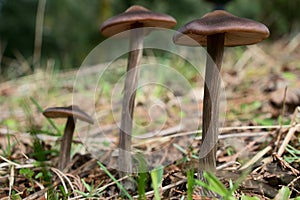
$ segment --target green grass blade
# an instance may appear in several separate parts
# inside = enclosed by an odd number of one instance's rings
[[[92,192],[92,187],[85,182],[84,179],[81,179],[81,180],[83,184],[87,190],[88,192]]]
[[[191,169],[187,171],[187,187],[188,185],[187,192],[187,198],[188,200],[192,200],[193,199],[192,194],[193,196],[193,188],[195,183],[194,178],[194,169]]]
[[[274,200],[289,200],[290,194],[290,189],[287,187],[283,186],[279,191],[277,195],[275,196]]]
[[[7,136],[6,134],[7,138],[7,148],[5,151],[3,148],[3,152],[7,158],[10,158],[12,154],[11,142],[10,137],[9,129],[7,127]]]
[[[181,152],[186,155],[187,155],[187,151],[179,145],[175,143],[172,145],[179,150]]]
[[[219,181],[217,177],[212,174],[208,172],[204,172],[204,174],[203,174],[207,182],[208,183],[202,182],[204,181],[198,180],[196,178],[195,183],[198,185],[205,188],[206,189],[218,194],[223,197],[224,197],[228,196],[228,192],[225,186]]]
[[[97,163],[101,168],[114,182],[125,195],[126,197],[127,195],[128,199],[133,200],[133,197],[131,197],[127,190],[119,183],[116,179],[107,169],[103,164],[102,166],[102,163],[98,161]]]
[[[242,200],[261,200],[257,197],[253,196],[254,197],[244,195],[243,193],[241,199]]]
[[[139,195],[138,199],[141,200],[145,200],[146,198],[146,185],[147,177],[147,173],[143,172],[141,173],[139,173],[137,182],[138,184],[137,183],[138,187],[138,195]]]
[[[75,192],[84,197],[89,197],[89,194],[78,190],[75,190]]]
[[[155,200],[159,200],[161,199],[160,197],[160,193],[159,189],[162,183],[163,173],[163,167],[161,166],[151,171],[152,187],[153,187]]]
[[[196,179],[195,180],[195,184],[204,188],[208,190],[210,190],[210,186],[206,183],[200,180]]]
[[[148,168],[147,163],[144,157],[141,153],[137,153],[136,155],[136,159],[138,163],[139,171],[142,172],[138,174],[137,182],[138,192],[139,197],[137,198],[140,200],[146,200],[146,185],[148,177],[148,172],[147,174]]]
[[[222,196],[222,197],[227,196],[227,192],[228,193],[226,188],[222,183],[216,176],[211,173],[207,172],[204,172],[204,176],[208,182],[211,189],[211,191],[215,192]]]

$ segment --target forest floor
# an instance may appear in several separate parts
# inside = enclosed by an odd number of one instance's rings
[[[109,176],[109,173],[118,180],[116,145],[118,140],[118,125],[121,103],[117,100],[108,98],[112,90],[112,86],[104,85],[98,90],[91,86],[97,80],[85,78],[96,73],[97,68],[90,68],[83,71],[85,82],[79,89],[74,87],[77,71],[55,73],[50,61],[44,71],[38,71],[31,75],[0,83],[0,199],[120,199],[119,181]],[[217,155],[217,168],[216,175],[231,196],[237,199],[250,199],[251,195],[259,199],[284,199],[279,192],[285,185],[289,190],[289,198],[300,196],[300,107],[300,35],[291,38],[287,38],[271,43],[266,42],[261,45],[254,45],[243,48],[227,48],[224,57],[222,76],[226,98],[223,110],[223,123],[220,131]],[[135,133],[142,133],[133,140],[133,147],[143,152],[147,160],[151,160],[150,168],[162,172],[157,181],[158,191],[162,199],[186,199],[189,195],[187,183],[191,178],[187,174],[193,167],[197,168],[197,159],[201,138],[197,133],[197,124],[201,117],[202,98],[188,98],[184,107],[179,109],[175,99],[180,95],[171,94],[167,91],[156,91],[155,98],[151,98],[152,93],[146,90],[146,94],[137,94],[135,114]],[[42,114],[43,109],[53,106],[67,106],[75,103],[95,118],[95,125],[89,126],[83,123],[78,123],[77,132],[73,140],[71,161],[63,172],[57,169],[60,139],[64,128],[65,119],[51,120],[56,125],[51,125]],[[146,180],[141,186],[146,190],[129,191],[129,198],[137,199],[143,194],[148,199],[157,199],[153,173],[145,173]],[[203,85],[194,84],[192,90],[203,94]],[[200,195],[195,190],[192,195],[192,199],[211,199]],[[151,103],[158,102],[159,107],[151,113]],[[231,183],[238,183],[238,187],[231,191]],[[197,79],[192,75],[187,75],[190,80]],[[138,175],[134,174],[132,178],[140,180]],[[87,97],[93,98],[94,102],[88,102]],[[144,141],[139,136],[147,137]],[[126,61],[120,61],[121,66]]]

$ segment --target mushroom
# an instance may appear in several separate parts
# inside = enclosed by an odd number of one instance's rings
[[[120,177],[125,176],[127,172],[132,173],[132,167],[130,151],[131,149],[132,121],[134,109],[135,96],[138,83],[139,71],[139,66],[141,62],[143,47],[143,40],[145,35],[150,32],[143,29],[143,27],[155,27],[170,28],[176,25],[176,20],[172,17],[168,15],[153,12],[141,6],[135,5],[129,8],[123,13],[113,17],[104,22],[101,27],[100,30],[103,35],[109,37],[127,30],[131,30],[129,34],[130,46],[128,57],[127,71],[125,80],[124,95],[122,105],[121,123],[119,135],[119,157]]]
[[[75,128],[76,120],[78,119],[82,121],[84,121],[90,124],[93,124],[94,122],[92,118],[78,107],[79,106],[72,105],[71,106],[65,107],[51,107],[46,109],[43,113],[44,116],[48,118],[67,118],[66,126],[65,127],[63,136],[60,148],[60,152],[59,159],[58,168],[62,170],[66,167],[70,160],[70,155],[72,140],[73,135]]]
[[[205,78],[205,84],[203,106],[202,131],[202,136],[203,138],[200,150],[200,156],[198,172],[198,178],[202,179],[202,171],[214,171],[216,167],[216,147],[218,134],[220,91],[220,86],[221,82],[220,73],[223,54],[224,46],[230,47],[244,45],[248,45],[258,43],[265,39],[269,36],[269,30],[264,24],[248,19],[237,17],[223,10],[217,10],[204,15],[202,18],[194,20],[181,27],[175,35],[174,34],[173,41],[177,44],[191,46],[207,46],[208,55],[207,56]]]

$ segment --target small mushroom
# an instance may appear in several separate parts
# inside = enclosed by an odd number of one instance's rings
[[[48,118],[67,118],[66,126],[65,127],[63,136],[60,148],[60,152],[59,159],[58,168],[62,170],[66,167],[70,160],[70,155],[72,140],[73,135],[75,128],[76,121],[77,119],[92,124],[94,123],[93,119],[87,114],[83,111],[77,106],[73,105],[66,107],[51,107],[46,109],[43,113],[44,116]]]
[[[214,171],[216,167],[216,148],[218,133],[220,90],[220,86],[221,82],[220,73],[223,54],[224,46],[231,47],[235,46],[255,44],[260,42],[269,36],[269,30],[265,25],[255,21],[235,16],[223,10],[217,10],[204,15],[202,18],[194,20],[181,27],[175,35],[174,34],[173,41],[177,44],[191,46],[207,46],[207,52],[208,52],[206,64],[204,97],[203,106],[203,120],[202,118],[203,141],[200,150],[200,159],[198,173],[200,179],[203,171]]]
[[[172,17],[168,15],[153,12],[141,6],[135,5],[129,8],[123,13],[113,17],[104,22],[101,27],[100,30],[103,35],[109,37],[127,30],[131,30],[129,38],[130,47],[128,57],[127,71],[124,89],[124,96],[122,105],[121,124],[119,136],[119,157],[120,177],[125,176],[127,172],[132,173],[132,167],[130,151],[131,149],[132,122],[134,107],[136,89],[138,84],[139,70],[139,66],[141,61],[143,49],[143,40],[145,35],[149,33],[149,31],[146,32],[140,28],[147,27],[155,27],[170,28],[176,25],[176,20]]]

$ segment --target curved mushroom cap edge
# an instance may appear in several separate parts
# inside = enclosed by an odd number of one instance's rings
[[[82,110],[77,106],[73,105],[66,107],[51,107],[44,110],[43,115],[48,118],[64,118],[73,117],[82,121],[92,124],[94,123],[94,121],[91,116],[90,116]]]
[[[238,17],[227,12],[223,10],[217,10],[204,15],[202,18],[194,20],[190,22],[178,29],[178,32],[174,35],[173,39],[174,43],[181,45],[194,46],[200,45],[205,46],[207,45],[207,36],[215,34],[225,33],[224,42],[224,46],[235,46],[255,44],[260,42],[265,39],[269,37],[269,31],[267,27],[263,24],[250,19],[242,18]]]
[[[100,31],[104,36],[109,37],[125,31],[129,30],[133,28],[152,27],[171,28],[175,26],[177,22],[176,21],[173,17],[168,15],[159,13],[153,12],[141,6],[135,5],[133,5],[125,11],[125,12],[118,15],[110,18],[103,23],[100,28]]]

